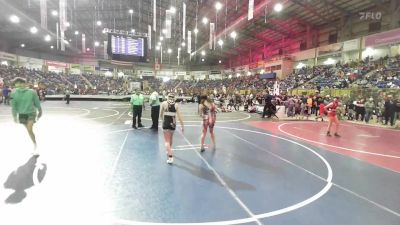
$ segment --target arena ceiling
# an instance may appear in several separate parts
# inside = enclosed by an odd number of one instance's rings
[[[249,0],[218,0],[224,6],[217,13],[215,8],[216,0],[157,0],[157,40],[160,35],[161,27],[165,20],[165,11],[172,6],[176,7],[176,12],[173,18],[172,30],[173,38],[166,41],[164,49],[171,48],[175,52],[182,42],[182,1],[187,3],[187,30],[192,30],[198,26],[198,32],[195,49],[197,53],[196,57],[192,57],[192,63],[201,63],[201,58],[205,58],[207,64],[214,64],[250,51],[259,51],[264,46],[276,45],[282,43],[298,42],[300,37],[304,37],[307,29],[319,29],[329,27],[338,28],[341,18],[351,17],[371,8],[378,7],[384,3],[390,2],[390,0],[254,0],[254,19],[247,21],[248,5]],[[67,0],[67,19],[70,25],[66,32],[66,40],[72,40],[66,52],[76,54],[80,44],[78,40],[81,33],[86,33],[86,47],[92,47],[95,40],[101,43],[108,37],[102,33],[103,28],[113,28],[121,30],[134,30],[146,33],[148,24],[152,25],[153,15],[152,8],[153,0]],[[58,51],[50,49],[50,45],[55,46],[56,23],[59,17],[51,14],[53,10],[58,10],[59,0],[47,0],[48,16],[48,30],[40,29],[40,0],[0,0],[0,38],[3,42],[3,48],[14,49],[19,48],[22,42],[26,48],[35,51]],[[210,21],[215,22],[217,17],[217,39],[223,40],[222,49],[217,45],[216,50],[210,51],[208,46],[209,34],[209,26],[202,23],[202,17],[207,17]],[[18,15],[21,19],[19,24],[10,23],[10,14]],[[283,10],[278,13],[274,11],[274,5],[279,2],[283,4]],[[29,32],[31,26],[39,27],[39,32],[34,35]],[[53,37],[51,42],[44,42],[43,36],[49,34]],[[230,35],[234,31],[238,34],[234,40]],[[200,51],[206,51],[206,56],[202,57]],[[185,54],[186,62],[189,62],[189,54]],[[97,26],[96,21],[101,21],[101,26]],[[153,57],[159,53],[152,51]],[[79,35],[75,35],[75,31],[79,31]],[[131,8],[134,13],[128,13]],[[193,36],[193,46],[195,41]]]

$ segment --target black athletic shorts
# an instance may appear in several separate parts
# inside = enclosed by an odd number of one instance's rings
[[[36,122],[36,113],[31,113],[29,114],[19,114],[18,117],[19,123],[23,124],[27,124],[29,120],[30,121]]]

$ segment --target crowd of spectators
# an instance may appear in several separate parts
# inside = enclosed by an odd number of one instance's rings
[[[392,58],[385,57],[374,63],[374,69],[369,73],[360,79],[356,81],[353,87],[364,87],[368,88],[372,87],[385,88],[400,88],[400,55]]]
[[[116,95],[129,94],[129,82],[141,82],[147,91],[156,90],[170,92],[175,92],[180,95],[191,95],[209,90],[209,92],[224,89],[224,93],[234,93],[240,90],[271,90],[276,82],[278,83],[281,91],[285,91],[296,88],[325,90],[323,89],[331,89],[355,87],[400,88],[400,56],[391,58],[387,57],[374,61],[369,58],[359,63],[329,65],[325,65],[312,67],[305,67],[295,70],[283,80],[260,79],[259,75],[243,76],[214,80],[171,80],[163,82],[163,79],[151,78],[140,78],[129,76],[122,77],[88,74],[69,74],[49,72],[45,72],[38,70],[33,70],[20,67],[0,65],[0,77],[5,84],[9,84],[12,79],[16,77],[21,77],[26,78],[29,84],[36,88],[44,89],[47,94],[63,94],[67,88],[74,94],[112,94]]]

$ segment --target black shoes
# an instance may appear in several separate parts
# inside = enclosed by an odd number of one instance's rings
[[[334,136],[337,137],[342,137],[337,133],[335,133]],[[330,132],[327,132],[327,136],[330,137],[331,137],[331,136]]]

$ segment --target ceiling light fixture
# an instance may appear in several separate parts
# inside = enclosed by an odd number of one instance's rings
[[[206,25],[208,22],[208,18],[207,17],[203,17],[202,19],[202,23]]]
[[[237,34],[234,30],[232,33],[231,31],[230,37],[234,39],[237,37]]]
[[[44,38],[45,41],[47,42],[51,41],[51,36],[50,35],[46,35]]]
[[[215,7],[217,11],[221,10],[223,6],[220,2],[216,2]]]
[[[30,28],[30,31],[32,34],[36,34],[38,31],[38,29],[34,26]]]
[[[20,22],[20,18],[19,17],[15,15],[11,15],[10,18],[9,18],[12,23],[19,23]]]
[[[279,12],[281,12],[283,8],[283,5],[280,3],[278,3],[274,5],[274,11]]]

